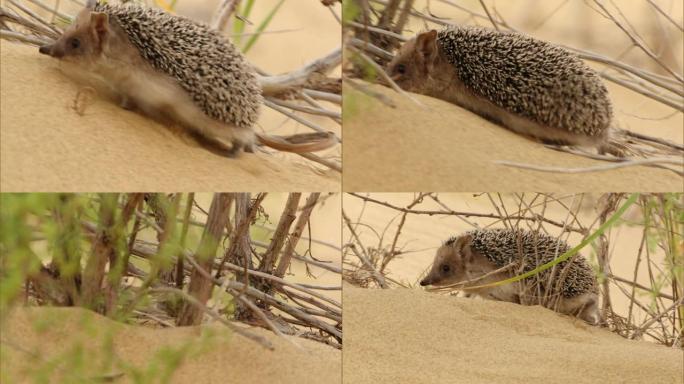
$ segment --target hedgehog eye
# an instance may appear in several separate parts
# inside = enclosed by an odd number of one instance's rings
[[[80,40],[77,38],[72,38],[69,42],[70,45],[72,49],[76,49],[80,47]]]
[[[396,67],[396,72],[403,75],[404,74],[406,73],[406,65],[404,64],[398,64]]]
[[[448,264],[445,264],[441,265],[441,271],[444,273],[448,273],[450,270],[450,266]]]

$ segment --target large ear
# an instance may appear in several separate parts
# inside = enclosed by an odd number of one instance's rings
[[[454,247],[461,256],[464,263],[465,262],[470,262],[473,258],[473,254],[470,246],[471,246],[473,238],[472,234],[465,234],[458,238],[455,242]]]
[[[100,42],[104,40],[109,31],[108,15],[104,13],[100,12],[91,12],[90,17],[90,25],[92,30],[94,34],[98,36]]]
[[[461,236],[455,241],[454,248],[461,250],[467,247],[469,247],[472,242],[473,237],[472,234],[466,234]]]
[[[416,39],[416,51],[425,58],[432,58],[437,52],[437,46],[436,42],[437,36],[437,30],[430,30],[430,31],[419,34]]]

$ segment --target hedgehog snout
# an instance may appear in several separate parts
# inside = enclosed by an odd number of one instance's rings
[[[39,48],[39,53],[51,56],[56,58],[60,58],[65,55],[64,54],[63,50],[56,47],[54,43],[52,44],[48,44],[44,45]]]
[[[431,283],[428,279],[427,277],[425,278],[424,279],[420,281],[420,285],[422,286],[426,286],[431,284]]]
[[[39,51],[39,53],[49,55],[52,47],[52,44],[48,44],[46,45],[40,46]]]

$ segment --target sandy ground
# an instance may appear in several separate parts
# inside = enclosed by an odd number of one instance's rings
[[[405,289],[383,290],[367,290],[344,286],[345,312],[345,351],[343,357],[343,375],[345,383],[363,384],[368,383],[535,383],[683,383],[682,373],[684,368],[682,351],[644,342],[630,341],[602,329],[586,325],[541,307],[527,307],[506,303],[452,297]]]
[[[345,140],[344,156],[345,168],[343,185],[344,191],[385,191],[389,192],[438,190],[443,191],[495,191],[499,192],[522,191],[556,192],[663,191],[680,191],[684,180],[670,171],[640,166],[600,172],[577,174],[556,174],[507,167],[493,162],[501,160],[545,166],[580,168],[608,164],[604,162],[552,150],[538,143],[518,135],[456,105],[422,95],[413,95],[423,106],[382,86],[372,86],[372,90],[391,98],[397,107],[392,108],[349,87],[345,88]],[[670,129],[667,137],[675,141],[681,131]],[[679,114],[678,130],[681,130],[681,114]]]
[[[72,107],[79,90],[78,86],[57,70],[57,60],[38,54],[37,48],[2,41],[0,48],[2,59],[0,105],[0,182],[3,191],[228,191],[263,190],[277,191],[310,190],[337,191],[340,187],[341,174],[328,170],[322,174],[313,170],[311,163],[296,155],[284,154],[245,154],[237,160],[221,157],[201,148],[191,140],[171,132],[165,127],[138,114],[124,110],[105,100],[97,99],[80,117]],[[324,6],[301,7],[297,2],[285,2],[266,33],[247,55],[249,60],[270,73],[282,73],[296,69],[339,46],[340,30],[329,11]],[[277,134],[308,132],[305,128],[277,113],[265,110],[256,130]],[[206,19],[215,6],[216,1],[180,1],[179,12]],[[252,31],[278,1],[261,1],[254,9]],[[314,122],[341,135],[339,126],[324,118],[311,118]],[[319,154],[325,157],[340,155],[340,147]]]
[[[341,352],[323,344],[299,338],[280,338],[263,329],[247,329],[269,340],[275,349],[271,351],[252,341],[228,331],[224,326],[215,324],[198,327],[188,327],[168,329],[154,329],[117,323],[87,310],[76,308],[25,308],[14,311],[2,328],[2,381],[6,383],[29,383],[42,376],[49,382],[75,382],[80,379],[91,383],[100,375],[137,370],[138,374],[148,374],[151,382],[165,382],[162,378],[166,371],[164,364],[183,348],[189,352],[180,362],[178,369],[171,374],[169,383],[341,383]],[[111,381],[115,383],[133,383],[132,375],[128,374]]]

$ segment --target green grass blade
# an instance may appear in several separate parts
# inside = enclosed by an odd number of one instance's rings
[[[284,0],[280,0],[277,5],[273,8],[260,24],[257,29],[254,35],[250,36],[250,38],[247,42],[243,49],[243,53],[247,53],[256,42],[262,33],[266,28],[281,6],[284,2]]]
[[[488,284],[471,287],[467,289],[473,289],[498,286],[522,280],[529,277],[551,268],[555,265],[568,259],[574,255],[587,245],[591,243],[613,225],[638,198],[639,194],[636,193],[631,195],[623,205],[603,224],[594,232],[586,238],[578,245],[561,255],[557,258],[532,270],[517,276],[507,279]]]
[[[238,9],[238,14],[241,14],[242,19],[237,18],[233,26],[233,34],[235,35],[234,39],[236,44],[238,47],[241,41],[244,31],[246,23],[243,19],[249,19],[251,12],[253,6],[256,0],[248,0],[244,7],[244,11]],[[239,7],[242,8],[242,6]]]

